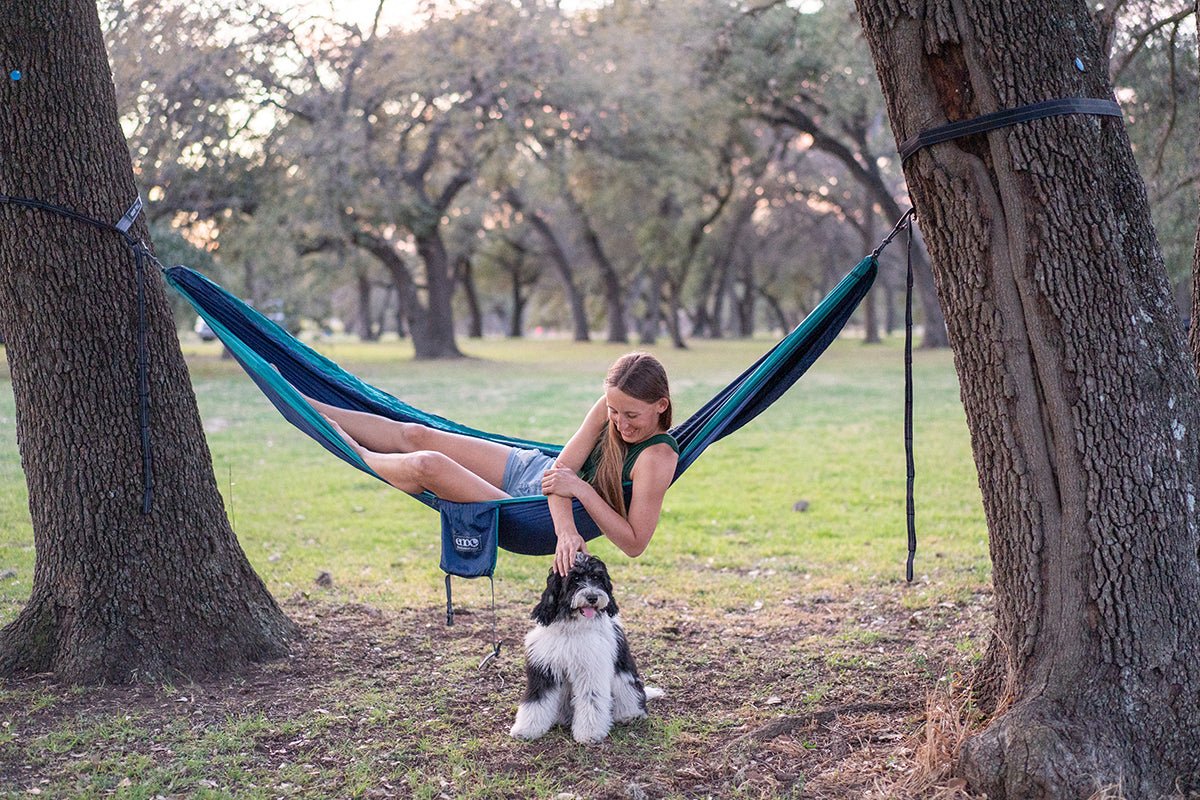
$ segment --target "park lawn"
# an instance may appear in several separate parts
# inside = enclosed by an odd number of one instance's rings
[[[44,678],[0,688],[0,792],[44,791],[49,796],[396,797],[667,797],[812,793],[849,797],[911,778],[925,699],[977,659],[988,624],[990,570],[982,508],[950,353],[917,350],[915,407],[917,556],[914,583],[903,580],[906,551],[902,342],[871,345],[843,337],[790,393],[743,430],[711,447],[669,492],[656,538],[643,557],[631,561],[602,540],[591,547],[610,566],[633,647],[648,683],[667,689],[647,722],[620,730],[600,748],[581,748],[560,732],[529,745],[505,736],[522,685],[520,642],[550,560],[499,554],[493,614],[489,582],[455,580],[456,626],[446,628],[436,515],[418,502],[346,466],[286,424],[218,346],[189,342],[185,347],[225,506],[251,563],[307,636],[293,657],[227,683],[96,689],[57,687]],[[563,442],[600,392],[604,369],[624,348],[596,342],[483,340],[461,342],[469,360],[415,363],[405,343],[322,342],[318,348],[356,374],[416,406],[472,426],[542,441]],[[0,575],[0,623],[11,621],[27,598],[34,559],[25,485],[17,453],[11,389],[0,388]],[[672,379],[676,421],[685,418],[768,347],[767,340],[692,343],[686,351],[656,348]],[[867,726],[877,748],[841,748],[853,726]],[[505,645],[496,664],[478,669],[494,627]],[[794,727],[771,737],[751,734],[782,718]]]

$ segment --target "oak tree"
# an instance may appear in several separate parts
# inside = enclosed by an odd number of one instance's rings
[[[0,203],[0,320],[12,377],[19,447],[28,484],[36,557],[30,600],[16,619],[0,632],[0,675],[52,672],[66,683],[121,682],[152,676],[209,674],[284,655],[297,629],[277,605],[241,551],[224,511],[161,277],[153,268],[144,270],[144,338],[139,331],[139,278],[130,246],[117,233],[42,209],[5,202]],[[94,0],[48,0],[10,5],[0,17],[0,51],[10,59],[0,89],[0,193],[7,198],[30,198],[109,223],[118,220],[137,196],[129,153],[118,120],[115,97]],[[135,240],[148,238],[143,216],[130,231]]]
[[[1200,787],[1200,671],[1196,493],[1200,480],[1200,397],[1147,206],[1146,193],[1119,117],[1069,113],[1012,125],[918,150],[904,168],[931,257],[954,351],[988,523],[997,609],[996,632],[988,656],[994,683],[976,683],[999,712],[962,750],[959,766],[971,788],[995,798],[1088,797],[1100,787],[1119,786],[1128,798],[1148,798]],[[954,0],[858,2],[898,142],[946,123],[1062,97],[1113,99],[1102,42],[1086,3],[1073,0],[993,0],[966,5]]]

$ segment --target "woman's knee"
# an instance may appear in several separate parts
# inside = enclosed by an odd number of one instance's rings
[[[446,475],[451,468],[455,466],[451,459],[439,452],[427,450],[419,450],[408,454],[403,458],[405,470],[413,481],[428,489]]]
[[[418,423],[397,423],[396,432],[399,446],[396,451],[412,454],[417,454],[421,451],[430,451],[434,449],[432,431],[429,427]]]

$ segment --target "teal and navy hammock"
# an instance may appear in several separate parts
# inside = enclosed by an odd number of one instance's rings
[[[342,439],[301,394],[332,405],[515,446],[536,448],[555,456],[562,447],[476,430],[415,408],[356,378],[202,275],[180,265],[164,270],[168,280],[196,309],[284,418],[338,457],[368,474],[379,477]],[[681,446],[675,480],[681,475],[709,445],[744,426],[788,390],[834,340],[872,284],[877,272],[878,251],[859,262],[798,326],[688,419],[670,431]],[[495,537],[499,547],[518,554],[552,555],[557,541],[545,496],[515,498],[470,504],[452,503],[427,492],[413,496],[441,513],[443,530]],[[575,500],[575,519],[580,535],[588,541],[601,533],[579,502]]]

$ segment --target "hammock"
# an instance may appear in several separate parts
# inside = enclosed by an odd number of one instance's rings
[[[505,436],[473,429],[415,408],[356,378],[202,275],[178,265],[164,271],[167,279],[195,308],[272,403],[289,422],[353,467],[379,478],[301,395],[329,404],[510,445],[535,448],[556,456],[561,446]],[[872,284],[877,272],[878,249],[853,268],[799,325],[687,420],[670,430],[681,448],[674,480],[682,474],[708,446],[744,426],[788,390],[834,340]],[[412,496],[441,513],[444,536],[464,532],[484,536],[511,553],[547,556],[555,551],[556,537],[545,496],[512,498],[478,503],[452,503],[425,491]],[[576,499],[574,506],[576,526],[585,541],[600,536],[600,531]]]

